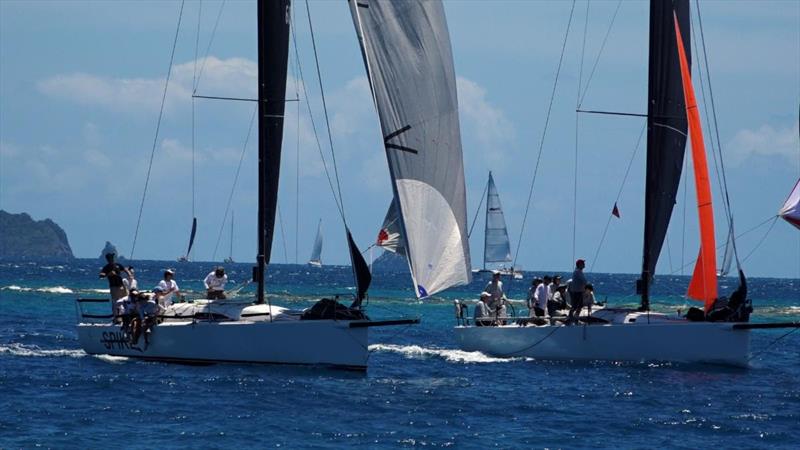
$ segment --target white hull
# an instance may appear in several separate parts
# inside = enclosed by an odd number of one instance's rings
[[[366,369],[368,354],[368,327],[350,328],[351,321],[317,320],[299,321],[239,321],[215,322],[209,321],[166,321],[154,327],[149,340],[149,345],[145,348],[144,337],[140,338],[138,345],[131,345],[119,325],[86,323],[78,324],[78,338],[83,349],[90,354],[101,354],[186,363],[214,363],[218,362],[282,364],[323,365],[362,370]]]
[[[496,357],[529,357],[539,359],[562,360],[662,361],[697,363],[712,363],[746,367],[748,365],[750,334],[749,330],[733,330],[733,323],[692,322],[675,320],[647,323],[642,315],[639,323],[616,323],[612,324],[523,326],[514,325],[477,327],[471,326],[459,326],[454,329],[459,348],[466,351],[478,351]]]
[[[321,261],[316,260],[312,260],[308,262],[308,264],[309,266],[318,268],[322,267],[322,265]]]

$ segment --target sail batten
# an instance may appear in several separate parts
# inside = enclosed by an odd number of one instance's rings
[[[497,189],[491,171],[488,179],[485,230],[484,257],[484,269],[487,263],[507,263],[512,261],[510,247],[510,243],[507,228],[501,203]]]
[[[674,20],[675,32],[681,68],[681,72],[689,129],[689,135],[691,142],[693,164],[701,239],[699,254],[687,293],[688,297],[705,303],[706,313],[711,309],[717,297],[716,262],[716,249],[714,229],[713,207],[707,161],[699,112],[691,79],[691,74],[684,48],[681,32],[681,28],[675,15]]]
[[[647,154],[645,196],[644,236],[641,285],[642,309],[649,309],[649,285],[654,273],[665,239],[681,177],[688,127],[673,17],[676,16],[682,30],[686,30],[686,42],[689,42],[689,0],[650,0],[649,66],[648,83]],[[691,67],[691,54],[688,47],[684,47],[688,63]]]
[[[441,2],[420,0],[397,2],[386,0],[357,0],[349,3],[380,122],[397,207],[400,232],[417,297],[425,297],[452,286],[468,283],[471,278],[466,223],[466,197],[454,68],[448,30]]]

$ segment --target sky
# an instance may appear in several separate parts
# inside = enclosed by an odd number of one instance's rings
[[[229,195],[236,215],[232,256],[237,262],[254,261],[256,232],[256,139],[246,140],[254,104],[196,99],[194,105],[194,153],[192,143],[192,84],[199,70],[198,95],[253,97],[256,84],[255,2],[231,0],[221,1],[185,1],[159,135],[154,136],[181,3],[177,1],[0,1],[0,6],[0,209],[54,220],[64,228],[76,257],[97,257],[107,239],[130,257],[153,143],[153,163],[133,257],[172,260],[185,253],[194,210],[200,226],[192,259],[206,261],[228,257],[229,223],[223,224]],[[646,113],[648,2],[623,1],[609,32],[617,1],[576,3],[546,134],[544,126],[572,1],[450,1],[444,2],[456,67],[470,222],[480,202],[489,169],[493,172],[505,211],[513,253],[519,244],[518,266],[526,270],[569,271],[576,256],[587,259],[589,271],[637,273],[641,265],[645,149],[635,147],[644,123],[642,118],[575,114],[580,90],[581,108]],[[771,220],[800,176],[798,109],[800,102],[800,1],[703,1],[699,4],[736,233],[745,233],[737,242],[747,275],[800,278],[800,232],[783,222]],[[392,194],[379,126],[346,1],[311,0],[310,8],[348,226],[363,250],[374,241]],[[329,189],[307,108],[311,108],[324,155],[331,162],[305,2],[293,4],[302,81],[292,60],[287,97],[301,99],[287,104],[278,222],[272,261],[306,263],[320,218],[324,229],[323,263],[348,264],[344,230]],[[692,172],[682,184],[657,273],[690,273],[699,247]],[[711,166],[718,244],[724,242],[727,233],[717,177]],[[481,213],[470,240],[474,268],[481,265],[483,242]],[[520,241],[520,229],[541,142],[542,150],[528,219]],[[695,53],[693,79],[701,107],[705,97],[699,86],[699,55]],[[707,149],[714,131],[702,110]],[[606,226],[616,200],[621,214]]]

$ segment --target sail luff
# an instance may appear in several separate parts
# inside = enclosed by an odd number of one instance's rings
[[[707,161],[699,112],[691,79],[691,73],[684,49],[680,26],[675,15],[674,24],[680,62],[687,117],[689,125],[689,136],[691,140],[692,155],[701,238],[701,244],[693,275],[689,285],[687,296],[693,299],[703,301],[707,312],[711,309],[717,297],[716,262],[716,249],[714,229],[713,207]]]
[[[682,29],[686,31],[686,42],[689,38],[689,0],[651,0],[650,5],[648,97],[648,118],[646,179],[645,188],[645,209],[641,284],[642,308],[649,309],[649,285],[654,274],[656,265],[662,249],[680,181],[686,142],[687,123],[681,75],[673,22],[673,8]],[[684,48],[689,66],[691,65],[691,55],[688,48]]]
[[[417,296],[424,297],[455,285],[469,283],[471,276],[466,228],[466,194],[460,136],[455,76],[447,26],[441,2],[419,0],[399,2],[384,0],[359,0],[350,4],[356,30],[361,44],[384,139],[384,145],[392,181],[392,186],[398,205],[404,245]]]

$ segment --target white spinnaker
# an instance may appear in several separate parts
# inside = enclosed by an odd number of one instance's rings
[[[469,283],[471,276],[466,228],[466,197],[455,77],[451,47],[443,7],[440,1],[426,0],[391,1],[387,0],[357,0],[349,2],[380,121],[395,197],[399,205],[401,230],[417,297],[425,297],[452,286]]]

